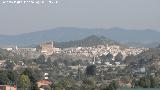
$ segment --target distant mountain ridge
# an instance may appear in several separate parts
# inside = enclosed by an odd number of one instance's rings
[[[156,42],[160,43],[160,33],[159,31],[149,30],[129,30],[121,28],[117,28],[103,29],[99,28],[99,29],[79,28],[69,27],[59,27],[61,28],[56,28],[48,30],[35,32],[22,34],[18,35],[9,36],[7,35],[0,35],[0,45],[17,45],[24,46],[35,44],[37,44],[48,41],[65,42],[69,41],[80,40],[91,35],[103,36],[116,41],[124,43],[133,42],[149,43]]]

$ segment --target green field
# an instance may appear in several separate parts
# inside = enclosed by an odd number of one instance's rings
[[[155,88],[157,89],[151,88],[133,88],[129,89],[117,89],[120,90],[160,90],[160,88]]]

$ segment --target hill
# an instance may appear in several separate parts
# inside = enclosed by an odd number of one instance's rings
[[[131,30],[119,28],[101,29],[102,28],[96,29],[80,28],[66,27],[62,28],[56,28],[48,30],[38,31],[39,32],[25,33],[25,34],[9,36],[5,35],[0,35],[0,39],[1,45],[14,45],[25,46],[34,44],[38,44],[44,42],[49,41],[64,42],[78,40],[82,39],[91,35],[94,35],[103,36],[119,42],[125,43],[132,42],[138,42],[145,43],[160,42],[160,32],[152,30]]]
[[[85,38],[81,40],[77,40],[65,42],[56,42],[55,45],[57,47],[63,48],[72,47],[76,47],[74,46],[78,47],[79,46],[88,47],[100,45],[108,45],[106,44],[111,45],[120,45],[118,42],[114,41],[102,36],[91,35],[91,36]]]

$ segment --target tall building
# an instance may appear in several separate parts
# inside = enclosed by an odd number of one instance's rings
[[[41,49],[41,53],[46,54],[44,55],[49,55],[53,54],[53,42],[48,42],[44,43],[40,45]]]

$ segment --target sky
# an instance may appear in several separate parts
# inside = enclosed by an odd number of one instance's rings
[[[12,35],[31,32],[46,30],[58,27],[72,27],[93,28],[108,28],[117,27],[133,29],[150,29],[159,30],[160,32],[160,0],[57,0],[58,2],[57,4],[34,5],[27,4],[23,5],[8,4],[4,4],[0,3],[0,34],[7,35]],[[0,0],[3,1],[5,0]]]

